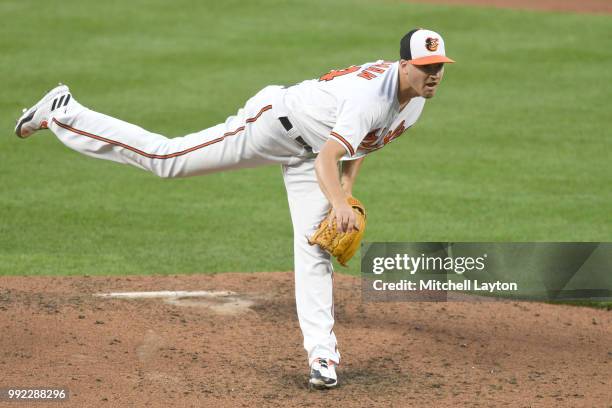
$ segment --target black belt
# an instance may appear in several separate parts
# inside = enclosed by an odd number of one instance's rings
[[[288,117],[280,117],[279,120],[287,132],[294,128],[293,127],[292,123],[289,121]],[[297,137],[293,139],[308,151],[312,151],[312,147],[307,144],[301,136],[297,136]]]

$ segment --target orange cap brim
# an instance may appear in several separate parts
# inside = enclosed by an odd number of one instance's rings
[[[455,61],[445,56],[439,55],[432,55],[434,56],[430,56],[409,60],[408,62],[413,65],[424,65],[440,63],[454,63]]]

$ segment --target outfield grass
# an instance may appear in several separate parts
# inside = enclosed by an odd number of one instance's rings
[[[448,54],[459,62],[448,67],[443,85],[417,125],[391,145],[367,158],[354,192],[369,208],[368,241],[611,241],[612,149],[609,85],[612,81],[611,17],[364,1],[227,1],[223,2],[161,1],[100,2],[67,0],[62,2],[4,0],[0,5],[3,22],[0,32],[0,70],[4,84],[0,99],[0,116],[4,135],[0,139],[0,274],[159,274],[281,270],[292,270],[292,235],[280,168],[271,167],[183,180],[162,180],[133,168],[87,158],[65,148],[48,132],[22,142],[11,134],[15,116],[59,80],[69,84],[80,103],[172,137],[196,131],[223,120],[266,84],[289,84],[320,75],[327,70],[381,58],[396,59],[401,35],[414,26],[432,27],[445,35]],[[359,262],[354,260],[347,272],[356,274]]]

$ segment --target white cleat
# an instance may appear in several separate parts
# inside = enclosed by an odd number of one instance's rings
[[[332,360],[319,358],[314,361],[311,366],[309,384],[309,388],[322,389],[327,389],[336,387],[338,383],[335,365],[336,365]]]
[[[23,109],[23,113],[16,123],[15,132],[18,137],[22,138],[26,138],[30,136],[35,132],[42,129],[46,129],[51,118],[51,113],[66,107],[71,100],[71,95],[68,86],[60,84],[51,90],[46,94],[35,105],[28,109]]]

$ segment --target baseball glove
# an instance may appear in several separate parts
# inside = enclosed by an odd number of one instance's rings
[[[354,230],[351,232],[338,232],[335,219],[331,219],[331,208],[326,217],[320,224],[318,228],[312,236],[307,240],[311,246],[316,244],[336,258],[342,266],[346,266],[347,261],[351,259],[356,252],[358,248],[365,231],[366,223],[366,213],[365,208],[361,202],[354,197],[350,197],[346,200],[356,214],[357,221],[356,225],[359,230]]]

